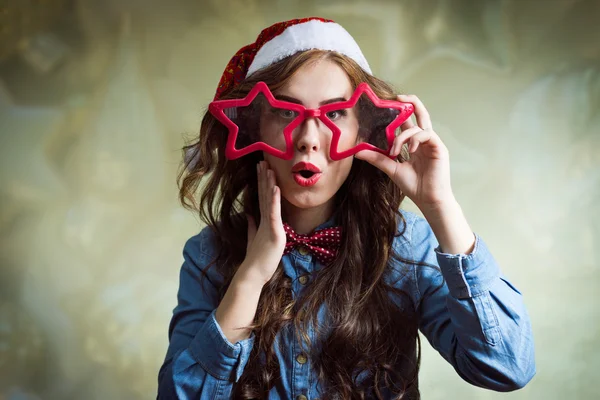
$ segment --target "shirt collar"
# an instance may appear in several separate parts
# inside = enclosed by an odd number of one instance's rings
[[[319,225],[315,228],[308,234],[311,234],[316,231],[322,229],[329,228],[340,224],[338,223],[339,217],[339,211],[336,210],[328,220]]]

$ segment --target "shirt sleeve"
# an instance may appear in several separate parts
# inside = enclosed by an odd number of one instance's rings
[[[180,273],[180,280],[177,301],[169,327],[169,344],[165,360],[159,372],[158,399],[229,399],[234,383],[238,381],[248,360],[254,341],[254,333],[248,338],[233,344],[228,341],[215,318],[215,313],[219,300],[216,279],[213,272],[205,276],[202,271],[210,261],[204,249],[207,244],[208,228],[205,228],[200,234],[188,240],[183,251],[184,261]],[[209,270],[214,271],[214,266]]]
[[[534,348],[530,320],[523,302],[522,294],[505,277],[481,237],[475,233],[475,248],[469,255],[442,253],[433,231],[424,217],[416,216],[411,230],[410,245],[413,252],[413,259],[440,267],[416,266],[417,309],[420,317],[419,328],[431,344],[455,369],[462,378],[474,385],[498,391],[511,391],[524,387],[535,375]]]

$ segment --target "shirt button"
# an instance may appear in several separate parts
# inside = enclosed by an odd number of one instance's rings
[[[305,285],[308,281],[308,277],[307,275],[303,275],[298,278],[300,284]]]
[[[297,362],[300,364],[305,364],[307,361],[307,357],[303,354],[299,354],[296,358]]]
[[[309,254],[309,250],[306,247],[302,246],[298,248],[298,250],[301,255],[305,256]]]
[[[304,395],[298,395],[296,398],[296,400],[308,400],[306,396]]]

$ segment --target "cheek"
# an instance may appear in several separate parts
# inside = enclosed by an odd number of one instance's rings
[[[260,140],[264,142],[270,146],[280,151],[286,151],[286,145],[285,138],[283,134],[283,129],[273,124],[262,124],[260,130]]]
[[[347,178],[351,169],[353,161],[353,157],[348,157],[336,162],[335,171],[335,182],[339,185],[336,185],[338,190],[343,183]]]
[[[263,159],[269,164],[269,169],[273,170],[275,174],[276,184],[280,186],[287,167],[282,160],[267,153],[263,152]]]
[[[343,126],[341,126],[341,133],[340,142],[344,144],[343,148],[348,149],[358,142],[358,138],[359,126],[358,121],[354,120],[350,120],[345,122]]]

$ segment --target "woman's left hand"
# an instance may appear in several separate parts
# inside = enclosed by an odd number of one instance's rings
[[[398,101],[412,103],[415,109],[416,127],[409,118],[401,127],[401,132],[394,140],[389,156],[374,151],[364,150],[357,153],[356,158],[364,160],[375,166],[387,174],[403,192],[407,196],[422,210],[434,208],[455,200],[451,187],[450,177],[449,154],[448,150],[433,129],[429,113],[421,101],[415,95],[398,95]],[[410,154],[410,160],[400,163],[396,159],[400,152],[404,143],[408,143],[408,150]]]

